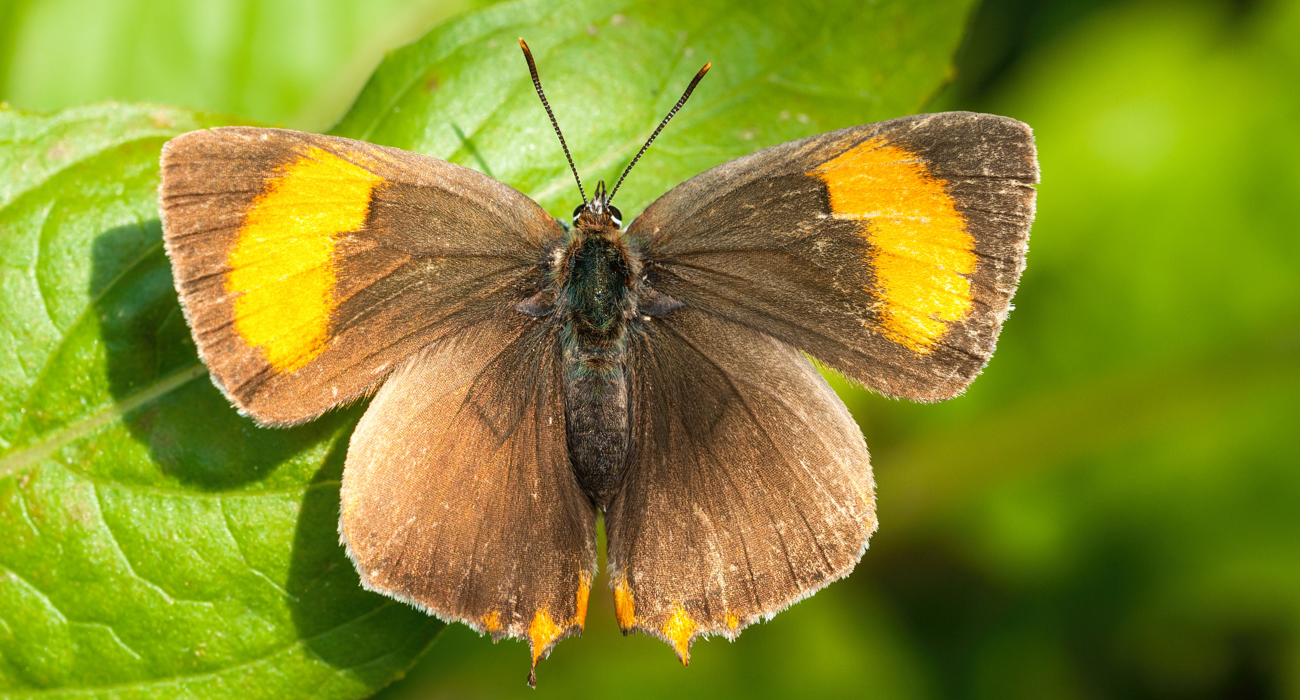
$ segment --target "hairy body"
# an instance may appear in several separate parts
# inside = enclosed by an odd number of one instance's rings
[[[630,437],[626,350],[636,307],[634,271],[640,267],[628,248],[620,230],[612,227],[589,230],[578,228],[564,254],[561,314],[567,436],[570,455],[580,485],[598,505],[605,506],[617,489],[628,450]]]
[[[570,459],[579,485],[598,507],[605,509],[619,488],[631,445],[631,424],[627,354],[631,337],[641,331],[642,322],[677,308],[680,304],[650,288],[641,273],[641,258],[620,229],[615,210],[606,206],[602,188],[595,199],[582,210],[555,256],[543,290],[520,306],[519,310],[535,317],[548,316],[561,326],[560,338],[564,383],[566,435]]]

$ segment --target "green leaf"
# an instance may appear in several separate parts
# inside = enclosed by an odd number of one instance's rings
[[[336,538],[338,485],[350,432],[363,407],[341,410],[300,429],[264,431],[238,415],[207,379],[178,306],[161,240],[156,201],[158,149],[170,135],[230,120],[171,108],[108,105],[42,116],[0,109],[0,691],[14,694],[170,697],[357,697],[369,694],[406,670],[442,624],[408,607],[363,591]],[[577,202],[562,155],[534,94],[514,37],[528,33],[578,162],[588,178],[615,178],[702,62],[713,60],[714,71],[618,196],[630,215],[674,184],[716,163],[779,141],[915,111],[944,82],[969,2],[827,2],[812,7],[676,0],[569,4],[528,0],[493,7],[444,26],[383,63],[337,132],[449,158],[484,170],[533,194],[559,215]]]
[[[432,155],[485,172],[533,197],[554,215],[567,217],[581,201],[551,126],[535,93],[516,39],[522,35],[534,53],[544,87],[589,192],[601,177],[611,186],[703,64],[714,65],[688,103],[652,146],[618,194],[619,208],[630,218],[677,183],[710,167],[770,145],[836,129],[914,113],[945,83],[970,0],[790,3],[725,0],[585,0],[569,3],[526,0],[501,4],[446,24],[385,60],[334,133]]]
[[[338,120],[387,49],[416,39],[437,21],[482,3],[477,0],[293,0],[218,2],[207,0],[42,0],[0,0],[0,98],[20,108],[50,110],[104,100],[165,102],[242,115],[267,124],[286,124],[296,128],[321,129]]]

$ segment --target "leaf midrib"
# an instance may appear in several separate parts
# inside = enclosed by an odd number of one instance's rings
[[[206,373],[206,367],[200,362],[196,362],[159,380],[138,392],[99,411],[84,417],[49,435],[39,442],[0,457],[0,479],[32,466],[59,449],[89,434],[112,421],[176,389]]]

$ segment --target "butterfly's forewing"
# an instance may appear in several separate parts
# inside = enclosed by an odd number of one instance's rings
[[[342,488],[341,532],[365,586],[414,603],[444,619],[464,622],[480,632],[525,639],[532,645],[534,663],[560,639],[582,629],[596,564],[595,510],[576,482],[568,457],[556,325],[534,320],[502,305],[494,319],[432,345],[403,365],[381,388],[352,436]]]
[[[678,186],[651,205],[631,226],[628,234],[644,248],[650,285],[683,302],[780,338],[881,393],[920,400],[941,400],[963,391],[989,360],[1023,267],[1039,172],[1030,127],[1007,117],[957,112],[908,117],[837,131],[772,147],[714,168]]]
[[[553,219],[520,192],[473,171],[432,158],[352,140],[283,130],[235,127],[192,132],[173,139],[163,148],[161,199],[165,241],[181,301],[200,352],[218,383],[237,406],[263,424],[282,425],[308,421],[331,407],[363,396],[420,347],[490,317],[490,300],[513,291],[546,260],[545,246],[563,234]]]

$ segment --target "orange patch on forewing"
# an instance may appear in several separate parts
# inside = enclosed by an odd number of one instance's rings
[[[228,256],[229,273],[224,284],[227,292],[236,296],[234,303],[234,325],[245,342],[261,349],[273,370],[292,371],[304,366],[323,351],[329,334],[329,319],[334,307],[333,292],[335,284],[334,251],[337,235],[362,228],[368,213],[372,190],[383,178],[321,149],[313,148],[282,169],[250,206],[237,241]]]
[[[542,654],[549,646],[553,642],[563,633],[563,629],[551,619],[547,609],[543,607],[536,612],[529,630],[529,634],[532,647],[533,661],[534,666]]]
[[[495,633],[501,630],[499,611],[493,610],[488,613],[484,618],[483,624],[485,629],[490,633]]]
[[[920,157],[880,139],[871,139],[827,162],[809,174],[823,179],[828,189],[834,218],[865,221],[863,232],[875,252],[871,260],[877,284],[873,291],[881,300],[882,323],[886,336],[918,353],[926,353],[947,332],[948,324],[963,321],[973,305],[969,276],[975,269],[974,238],[966,231],[965,220],[944,188],[947,182],[934,178]]]
[[[689,661],[689,647],[690,639],[699,625],[689,616],[681,605],[676,605],[672,616],[664,626],[662,632],[675,648],[684,665]]]
[[[580,578],[580,583],[576,598],[576,612],[574,620],[575,624],[585,629],[585,617],[587,613],[590,592],[591,578],[588,574],[583,573]]]
[[[616,618],[622,630],[630,630],[636,622],[634,597],[624,577],[616,586],[614,590]]]

